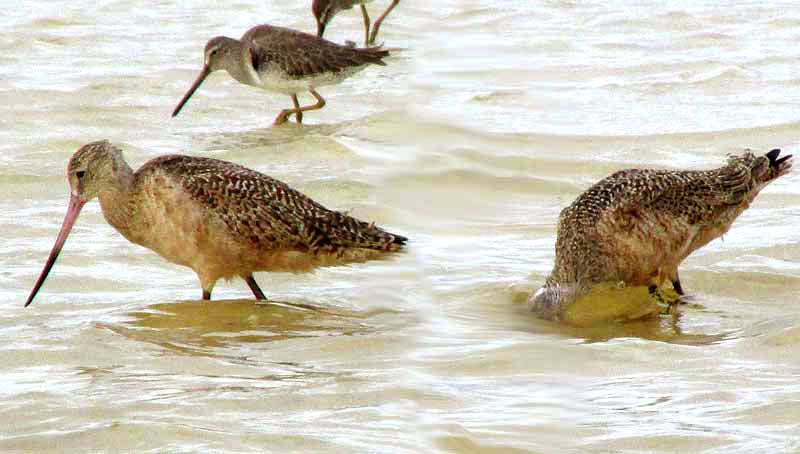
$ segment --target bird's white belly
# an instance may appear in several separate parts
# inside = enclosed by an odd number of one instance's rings
[[[261,83],[259,87],[265,90],[290,95],[307,91],[319,87],[338,84],[348,77],[364,68],[366,65],[348,69],[338,72],[327,72],[308,77],[298,78],[289,78],[283,73],[276,70],[264,71],[259,74]]]

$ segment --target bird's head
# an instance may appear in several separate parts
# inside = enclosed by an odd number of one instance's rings
[[[317,36],[321,38],[329,21],[333,18],[337,11],[333,8],[333,1],[329,0],[314,0],[312,3],[312,13],[314,16],[317,23]]]
[[[204,49],[204,66],[208,68],[209,72],[212,72],[223,68],[223,61],[226,52],[230,51],[231,47],[225,44],[233,39],[223,36],[217,36],[208,41]]]
[[[192,85],[178,104],[173,111],[171,116],[175,118],[189,99],[199,87],[210,73],[224,68],[226,57],[229,53],[241,48],[236,40],[223,36],[217,36],[208,41],[204,50],[204,63],[200,73]]]
[[[85,203],[98,196],[100,192],[109,179],[114,178],[115,172],[121,165],[125,166],[121,151],[106,140],[86,144],[75,152],[69,162],[67,169],[67,177],[70,187],[70,196],[68,209],[63,221],[61,229],[44,267],[25,304],[26,307],[31,303],[44,282],[55,262],[65,242]]]
[[[576,297],[577,290],[576,286],[562,285],[548,281],[547,283],[530,296],[528,302],[529,307],[538,317],[549,320],[560,320],[563,312],[567,304],[573,301]]]
[[[68,163],[67,172],[67,177],[70,187],[71,197],[77,197],[84,203],[97,197],[106,180],[112,178],[120,163],[123,159],[121,150],[112,145],[109,141],[103,140],[84,145],[75,152]]]

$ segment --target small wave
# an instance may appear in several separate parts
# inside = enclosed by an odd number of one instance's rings
[[[39,30],[42,29],[49,29],[83,25],[92,25],[95,23],[74,17],[45,17],[32,20],[28,24],[31,28]]]

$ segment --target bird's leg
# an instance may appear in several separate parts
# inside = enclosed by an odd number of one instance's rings
[[[246,282],[250,288],[254,295],[257,300],[265,300],[267,299],[260,288],[251,273],[250,275],[244,278]]]
[[[679,279],[674,279],[676,280],[672,281],[673,285],[673,287],[675,290],[679,295],[683,295],[685,294],[683,290]]]
[[[292,109],[283,109],[276,118],[273,123],[274,126],[280,125],[286,122],[288,118],[288,114],[289,115],[295,111]]]
[[[296,94],[292,94],[292,98],[293,102],[295,108],[296,120],[299,125],[300,123],[301,125],[303,116],[302,111],[300,111],[300,107],[298,99]]]
[[[387,8],[383,14],[376,20],[373,26],[371,34],[368,41],[368,45],[374,44],[380,27],[382,22],[385,18],[393,9],[399,2],[401,0],[392,0],[391,4]],[[362,3],[362,8],[364,7]]]
[[[325,100],[313,89],[309,89],[309,92],[317,99],[317,103],[309,106],[300,107],[298,102],[296,100],[296,95],[293,96],[293,102],[294,100],[297,106],[293,109],[284,109],[276,118],[273,124],[278,125],[284,123],[288,120],[288,116],[295,113],[301,120],[302,116],[302,112],[310,110],[316,110],[320,109],[326,105]]]
[[[306,110],[317,110],[322,108],[326,105],[326,101],[313,89],[309,89],[309,92],[317,99],[317,103],[313,105],[301,108],[301,110],[305,111]]]
[[[365,31],[365,47],[369,45],[370,33],[370,20],[365,4],[361,2],[360,6],[362,13],[364,21]]]
[[[292,114],[297,112],[297,108],[293,109],[283,109],[275,119],[273,123],[274,126],[280,125],[288,121],[288,117]],[[297,95],[292,95],[294,102]],[[299,102],[295,104],[296,106]]]
[[[320,109],[326,105],[325,100],[313,89],[309,89],[309,92],[317,99],[317,103],[309,106],[299,107],[292,109],[286,109],[282,110],[280,114],[276,118],[273,125],[279,125],[286,122],[288,118],[288,116],[294,113],[300,116],[302,112],[310,110],[316,110]]]
[[[198,273],[198,277],[200,281],[202,292],[202,300],[210,300],[212,292],[216,282],[215,278],[207,274]]]
[[[672,277],[670,279],[673,285],[674,290],[679,294],[677,295],[684,295],[684,291],[683,291],[677,271],[676,271]]]

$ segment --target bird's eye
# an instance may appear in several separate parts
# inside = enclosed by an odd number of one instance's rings
[[[82,179],[85,175],[86,172],[82,170],[76,172],[76,176],[80,179]]]

